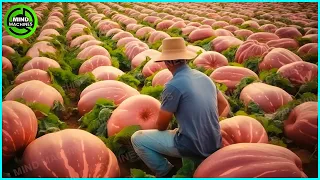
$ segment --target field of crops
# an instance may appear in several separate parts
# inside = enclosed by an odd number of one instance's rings
[[[26,39],[18,39],[8,35],[3,26],[2,37],[2,110],[3,114],[2,127],[2,151],[3,167],[2,176],[7,177],[153,177],[153,174],[138,157],[131,145],[130,136],[139,129],[155,129],[161,102],[161,94],[166,83],[172,79],[172,75],[163,62],[154,62],[154,58],[160,55],[162,40],[169,37],[184,37],[188,50],[198,53],[196,58],[188,62],[189,66],[202,72],[211,78],[219,90],[218,99],[218,108],[223,144],[223,148],[211,155],[199,165],[191,158],[168,158],[180,169],[175,177],[318,177],[318,96],[318,3],[27,3],[37,14],[39,25],[35,33]],[[14,3],[3,3],[3,17],[6,12]],[[177,128],[177,123],[174,118],[169,125],[169,129]]]

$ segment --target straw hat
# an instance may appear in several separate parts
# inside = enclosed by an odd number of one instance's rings
[[[179,60],[184,59],[186,60],[195,58],[197,55],[197,54],[188,50],[187,50],[184,39],[181,37],[174,37],[170,38],[167,38],[162,41],[162,53],[158,58],[154,58],[156,62],[174,60]]]

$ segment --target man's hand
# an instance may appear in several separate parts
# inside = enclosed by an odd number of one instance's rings
[[[160,109],[160,110],[157,121],[157,129],[161,131],[167,130],[169,124],[173,116],[173,113]]]

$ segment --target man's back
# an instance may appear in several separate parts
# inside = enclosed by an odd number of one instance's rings
[[[179,124],[179,132],[175,138],[175,143],[181,154],[185,156],[191,156],[196,155],[206,157],[208,156],[221,147],[221,140],[220,129],[218,121],[217,98],[217,90],[211,79],[204,74],[198,71],[190,69],[187,65],[184,65],[178,68],[174,75],[174,77],[166,86],[164,93],[165,95],[172,94],[173,101],[178,101],[177,106],[174,112],[175,115]],[[166,108],[165,102],[162,107]],[[170,95],[168,98],[170,101]]]

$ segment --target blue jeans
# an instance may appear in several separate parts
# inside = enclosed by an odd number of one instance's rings
[[[181,157],[177,149],[174,145],[174,137],[177,130],[168,130],[164,131],[154,130],[141,130],[136,132],[132,135],[131,140],[133,147],[135,151],[145,164],[155,173],[157,177],[161,177],[166,175],[172,168],[173,166],[163,155],[174,157]]]

